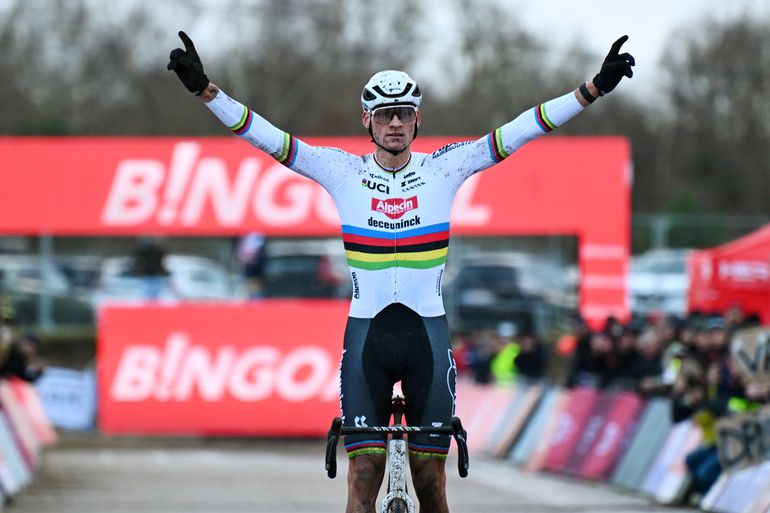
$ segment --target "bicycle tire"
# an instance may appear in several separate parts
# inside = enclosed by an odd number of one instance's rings
[[[408,508],[406,502],[401,499],[393,499],[390,503],[386,512],[384,513],[408,513]]]

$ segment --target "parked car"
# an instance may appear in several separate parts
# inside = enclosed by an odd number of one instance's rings
[[[686,249],[679,250],[653,250],[632,258],[629,276],[629,284],[630,306],[632,312],[639,314],[659,313],[682,315],[686,313],[689,278],[686,265],[688,257],[692,250]]]
[[[519,331],[542,328],[549,311],[562,307],[575,296],[574,289],[570,292],[565,268],[531,255],[507,252],[503,253],[483,253],[463,258],[449,273],[444,287],[445,303],[448,313],[453,319],[453,323],[463,329],[481,329],[493,327],[502,322],[513,322]]]
[[[217,300],[242,298],[241,288],[220,264],[210,259],[191,255],[169,254],[163,260],[165,268],[170,272],[169,279],[161,282],[152,294],[152,298],[160,301]],[[148,299],[147,279],[132,275],[132,259],[128,257],[115,257],[103,260],[99,285],[93,295],[92,301],[95,306],[108,302],[136,302]]]
[[[30,294],[66,295],[70,289],[66,275],[52,262],[48,260],[42,260],[38,255],[3,255],[0,259],[0,290],[8,292],[14,292]]]
[[[93,312],[90,304],[73,294],[71,285],[66,275],[51,260],[41,259],[39,255],[0,255],[0,294],[9,297],[16,313],[18,324],[25,326],[32,326],[42,322],[41,309],[43,304],[47,304],[46,322],[50,322],[56,325],[93,325]]]

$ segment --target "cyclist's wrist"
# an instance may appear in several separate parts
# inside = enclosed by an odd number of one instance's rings
[[[217,86],[210,81],[207,87],[197,96],[201,99],[206,103],[207,103],[215,99],[219,91]]]
[[[594,85],[593,81],[589,81],[580,85],[575,91],[575,95],[579,103],[584,107],[586,107],[595,101],[599,97],[601,96],[599,89]]]

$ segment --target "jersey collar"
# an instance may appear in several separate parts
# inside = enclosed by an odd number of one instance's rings
[[[408,167],[411,162],[412,158],[412,154],[410,152],[409,158],[406,163],[402,166],[397,168],[388,168],[381,165],[378,161],[376,157],[376,153],[373,153],[372,156],[374,161],[377,165],[379,167],[383,170],[387,172],[392,174],[396,174],[402,171]]]

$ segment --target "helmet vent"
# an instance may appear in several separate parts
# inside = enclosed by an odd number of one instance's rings
[[[411,90],[413,84],[408,83],[403,91],[391,94],[384,92],[380,86],[378,85],[373,86],[374,91],[378,93],[382,96],[388,98],[396,98],[404,96]]]

